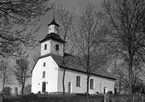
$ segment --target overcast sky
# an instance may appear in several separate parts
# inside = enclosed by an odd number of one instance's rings
[[[62,4],[67,7],[71,9],[73,8],[74,9],[75,7],[75,11],[77,15],[81,15],[81,12],[85,9],[85,5],[88,3],[93,4],[95,7],[96,11],[100,11],[101,9],[101,0],[50,0],[50,1],[55,3],[56,5],[58,4]],[[47,34],[48,27],[47,24],[51,22],[53,15],[52,17],[52,12],[47,13],[44,17],[42,17],[40,22],[38,23],[42,25],[41,28],[37,34],[38,35],[37,39],[40,40],[44,38]],[[30,51],[30,53],[32,53],[31,55],[35,54],[34,53],[38,53],[40,51],[40,47],[39,47],[34,50]],[[2,85],[0,81],[0,90],[2,89]],[[29,83],[27,84],[31,83],[31,79],[29,80],[28,81],[27,83]],[[11,85],[11,86],[13,90],[15,86],[13,85]],[[14,82],[16,82],[15,78],[13,78]]]

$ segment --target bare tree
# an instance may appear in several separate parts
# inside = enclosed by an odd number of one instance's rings
[[[18,82],[21,87],[22,96],[24,94],[24,90],[25,84],[28,78],[30,77],[29,72],[29,61],[25,58],[21,59],[16,60],[16,64],[18,65],[15,66],[14,75],[15,75]]]
[[[71,30],[74,24],[75,15],[74,11],[72,11],[66,8],[65,6],[59,5],[57,10],[55,11],[57,12],[56,15],[57,13],[56,17],[59,21],[61,26],[59,30],[59,33],[58,33],[62,38],[63,40],[67,42],[68,43],[64,43],[63,47],[63,51],[64,55],[62,59],[61,58],[63,65],[66,66],[68,60],[66,59],[69,57],[65,56],[65,54],[68,50],[69,49],[69,53],[71,54],[72,52],[71,47],[72,47],[72,44],[70,48],[68,48],[68,45],[71,43],[71,39],[72,35]],[[65,73],[66,71],[65,67],[63,69],[63,77],[62,81],[63,91],[63,96],[65,102]]]
[[[119,60],[115,59],[116,61],[115,65],[112,72],[116,77],[117,79],[116,83],[116,87],[118,87],[119,93],[123,92],[127,92],[128,90],[129,85],[128,70],[128,62],[124,60],[120,59],[122,60],[117,59]],[[141,78],[143,75],[140,71],[138,67],[139,66],[133,66],[133,69],[132,69],[134,73],[132,75],[132,82],[133,92],[135,92],[135,89],[138,84],[138,83],[141,79]]]
[[[145,18],[145,1],[143,0],[104,0],[103,5],[104,10],[106,15],[105,16],[105,26],[103,26],[103,29],[106,34],[106,39],[108,44],[108,48],[112,51],[112,55],[117,57],[121,59],[126,59],[128,63],[129,79],[129,92],[131,95],[132,91],[132,81],[133,83],[132,76],[132,70],[136,63],[135,63],[137,60],[138,64],[144,62],[145,47],[144,43],[145,39],[144,28],[145,22],[144,24]]]
[[[11,81],[12,74],[10,70],[9,62],[8,61],[4,61],[4,59],[1,63],[0,68],[0,78],[2,81],[2,89],[4,89],[5,85],[7,85],[8,83],[8,85],[12,84],[12,79]]]
[[[34,18],[38,16],[40,16],[40,15],[45,13],[45,11],[49,9],[47,6],[47,2],[50,0],[42,0],[32,1],[26,0],[28,1],[20,0],[14,0],[16,1],[10,0],[4,0],[0,1],[0,8],[1,8],[0,10],[1,18],[7,18],[7,20],[11,20],[16,22],[15,23],[19,21],[20,21],[20,22],[19,23],[20,23],[26,20],[26,21],[28,20],[29,22],[30,18]],[[18,21],[17,21],[15,20],[19,20]],[[21,21],[20,20],[23,20]]]
[[[29,83],[24,89],[24,94],[30,94],[31,92],[31,85]]]
[[[35,40],[35,36],[34,34],[37,29],[34,31],[28,31],[26,25],[30,24],[31,21],[31,24],[37,21],[40,16],[45,14],[50,8],[49,6],[48,8],[47,2],[50,0],[36,0],[38,1],[32,0],[3,0],[1,1],[0,2],[0,38],[1,38],[0,43],[0,55],[3,55],[1,56],[6,57],[12,55],[16,55],[16,52],[19,51],[19,47],[23,46],[22,45],[22,44],[27,46],[26,47],[34,46]]]
[[[74,30],[74,42],[76,46],[78,55],[78,61],[77,61],[80,66],[87,72],[87,98],[89,95],[89,87],[90,73],[91,73],[97,70],[97,68],[100,68],[104,63],[104,66],[107,59],[105,52],[105,50],[103,50],[103,46],[101,42],[101,40],[103,36],[99,31],[99,29],[100,23],[101,23],[99,18],[100,14],[96,12],[93,5],[89,4],[84,8],[86,8],[85,10],[80,17],[79,16],[77,21],[78,23],[76,27],[78,29]]]
[[[40,56],[40,53],[35,54],[33,57],[32,56],[34,63],[35,64]]]

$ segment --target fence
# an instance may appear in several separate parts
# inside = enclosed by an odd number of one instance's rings
[[[126,94],[120,95],[111,95],[107,94],[105,95],[104,96],[104,102],[145,102],[145,95],[130,95]]]

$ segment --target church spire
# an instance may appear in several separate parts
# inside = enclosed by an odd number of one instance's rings
[[[53,6],[53,20],[55,20],[55,3]]]
[[[57,35],[59,24],[56,23],[55,18],[55,6],[54,4],[53,11],[53,18],[52,22],[48,24],[48,34],[52,33],[56,33]]]

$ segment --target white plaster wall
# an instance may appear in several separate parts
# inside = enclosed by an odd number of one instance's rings
[[[107,89],[107,91],[112,91],[114,94],[114,89],[115,81],[111,80],[112,79],[102,78],[98,76],[99,77],[95,76],[91,76],[90,78],[94,79],[94,82],[95,86],[94,84],[95,88],[94,89],[90,89],[90,93],[97,93],[95,92],[103,93],[104,91],[104,87],[108,88]]]
[[[66,74],[65,79],[65,91],[68,92],[68,83],[71,82],[72,86],[71,90],[72,88],[72,93],[85,93],[86,91],[85,86],[86,88],[85,83],[86,83],[84,79],[87,77],[83,74],[81,74],[77,72],[68,71],[67,69],[65,76]],[[63,73],[63,69],[59,69],[59,70],[58,74],[59,72],[58,76],[59,74],[58,81],[58,91],[61,92],[63,91],[62,83]],[[76,87],[76,76],[81,76],[81,87]]]
[[[51,51],[51,40],[47,40],[49,41],[46,41],[42,43],[41,44],[41,56],[47,54],[49,54]],[[46,43],[47,45],[47,49],[45,51],[44,47]]]
[[[61,56],[63,56],[63,43],[58,42],[53,40],[51,40],[51,53]],[[58,44],[59,46],[59,51],[56,51],[55,49],[55,45]]]
[[[65,82],[65,91],[68,92],[68,83],[71,82],[72,86],[72,93],[84,93],[86,92],[87,82],[87,75],[83,73],[72,71],[68,70],[66,71]],[[112,91],[114,94],[114,87],[115,81],[108,79],[95,76],[94,76],[89,77],[94,79],[94,83],[95,85],[94,89],[91,89],[89,90],[90,94],[95,94],[96,92],[103,93],[104,86],[105,88],[106,86],[108,91]],[[62,70],[64,69],[60,68],[58,74],[59,72],[58,76],[59,74],[58,81],[58,91],[61,92],[62,92],[63,89],[62,84],[63,71]],[[81,87],[76,87],[76,76],[81,76]]]
[[[57,92],[58,88],[57,90],[58,86],[57,88],[58,80],[57,82],[58,78],[58,67],[56,63],[52,58],[53,57],[49,56],[44,58],[38,60],[38,61],[34,69],[33,68],[32,77],[32,92],[34,93],[38,93],[38,91],[42,92],[42,83],[44,80],[47,84],[46,85],[46,92]],[[42,78],[42,75],[43,71],[46,71],[45,78]],[[45,62],[46,63],[45,67],[43,67],[43,63]]]

